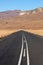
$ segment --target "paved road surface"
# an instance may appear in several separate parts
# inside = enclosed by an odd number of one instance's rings
[[[28,52],[29,50],[28,50],[28,44],[27,44],[27,41],[26,38],[24,34],[21,34],[21,36],[20,35],[12,36],[12,38],[10,38],[10,39],[8,38],[7,39],[4,39],[3,43],[0,44],[0,46],[1,48],[0,48],[0,65],[31,65],[29,64],[29,52]],[[17,37],[16,36],[18,36],[18,37],[20,36],[20,38],[17,39]],[[18,40],[21,42],[18,42]],[[14,42],[16,40],[16,42]],[[2,44],[4,44],[3,46]],[[14,38],[15,37],[15,38]],[[9,40],[8,40],[9,39]],[[7,40],[7,41],[6,41]],[[21,41],[20,41],[21,40]],[[14,43],[15,43],[15,44]],[[17,44],[18,43],[18,44]]]
[[[29,65],[30,65],[29,58],[29,53],[27,41],[25,35],[22,35],[22,45],[21,49],[20,56],[18,63],[18,65],[26,65],[24,64]],[[24,61],[25,60],[27,61]]]
[[[38,36],[34,34],[25,32],[23,31],[19,31],[17,32],[12,34],[2,39],[2,41],[0,43],[0,65],[43,65],[43,37]]]

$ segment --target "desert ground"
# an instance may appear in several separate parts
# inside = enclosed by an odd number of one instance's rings
[[[18,31],[21,30],[22,30],[35,34],[42,36],[43,36],[43,30],[34,30],[28,29],[30,30],[26,29],[25,30],[23,29],[18,29],[20,30],[14,29],[16,30],[0,30],[0,37],[3,37],[13,33]]]
[[[0,12],[0,37],[6,36],[17,31],[22,30],[33,33],[39,35],[43,36],[43,8],[37,8],[35,9],[27,11],[29,10],[25,11],[16,10],[12,11]]]

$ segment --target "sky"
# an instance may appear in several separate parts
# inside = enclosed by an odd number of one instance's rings
[[[0,0],[0,13],[1,11],[14,10],[31,10],[39,7],[43,7],[43,0]]]

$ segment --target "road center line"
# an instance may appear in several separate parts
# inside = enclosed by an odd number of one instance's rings
[[[20,56],[18,63],[18,65],[22,64],[21,63],[23,51],[23,45],[24,47],[23,39],[23,35],[22,37],[22,44]]]
[[[20,55],[18,63],[18,65],[21,65],[22,57],[22,56],[26,57],[25,56],[27,52],[27,65],[30,65],[29,58],[29,54],[27,42],[26,38],[23,34],[22,36],[22,45]],[[26,50],[25,52],[24,44],[26,44]],[[24,53],[23,51],[24,49]]]
[[[24,48],[24,51],[23,56],[25,57],[26,56],[26,52]]]

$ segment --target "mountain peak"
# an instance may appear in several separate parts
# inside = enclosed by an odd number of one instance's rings
[[[39,12],[43,12],[43,8],[41,7],[39,7],[38,10]]]

